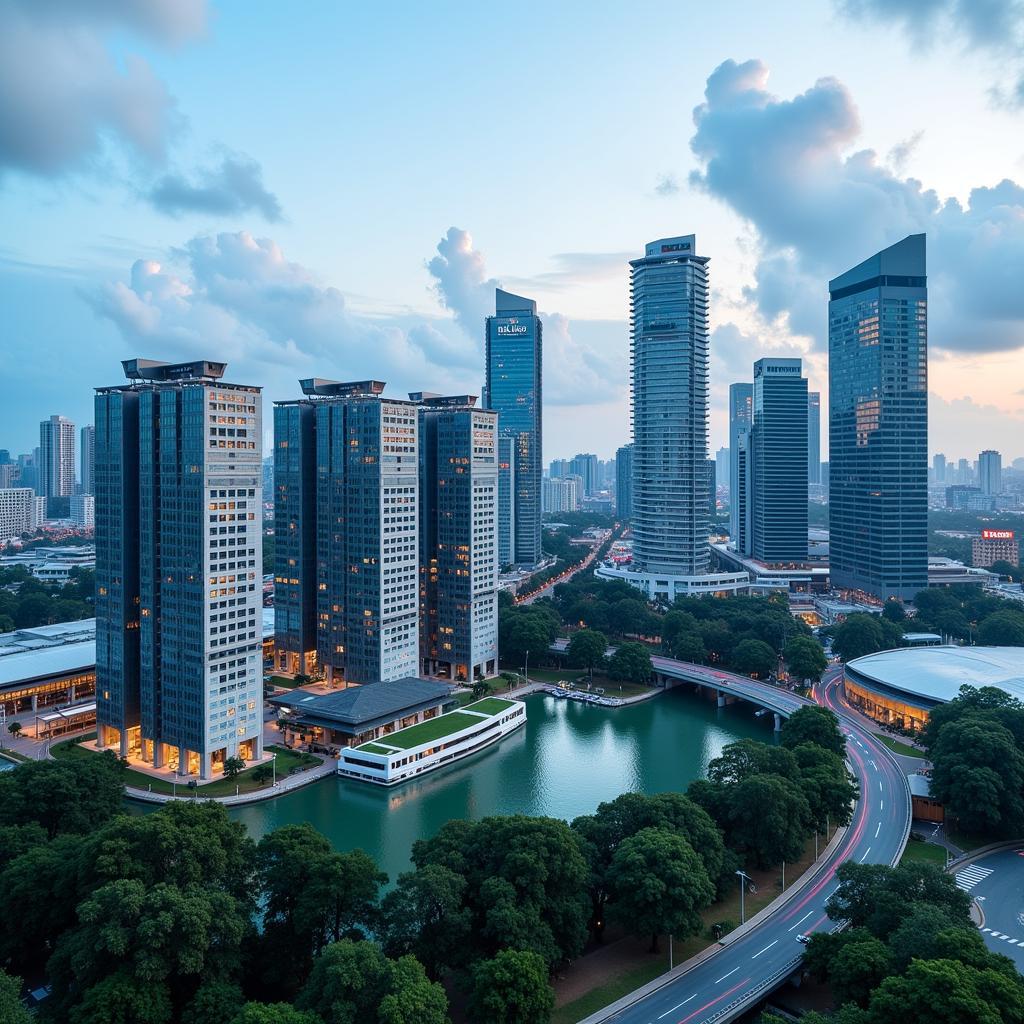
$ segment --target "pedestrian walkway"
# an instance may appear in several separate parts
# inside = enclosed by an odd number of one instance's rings
[[[966,892],[971,890],[973,887],[993,873],[993,869],[986,868],[978,865],[971,865],[955,873],[956,886]]]

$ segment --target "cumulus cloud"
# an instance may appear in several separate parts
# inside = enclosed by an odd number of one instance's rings
[[[163,160],[174,119],[174,101],[144,60],[130,55],[121,68],[103,42],[105,31],[123,28],[143,33],[158,43],[174,46],[202,30],[206,0],[56,0],[47,4],[30,0],[3,0],[0,4],[0,166],[47,176],[56,175],[98,156],[105,138],[113,137],[149,163]]]
[[[656,194],[663,197],[669,197],[678,194],[680,190],[680,186],[675,176],[667,174],[659,177],[654,189]]]
[[[557,312],[541,314],[544,325],[544,353],[545,403],[575,405],[603,401],[618,394],[623,388],[623,376],[612,372],[612,365],[606,357],[573,337],[568,318]],[[471,339],[482,338],[485,317],[494,313],[495,288],[502,286],[500,280],[488,276],[484,254],[475,248],[469,232],[452,226],[437,246],[438,254],[426,264],[435,281],[434,288],[442,305],[453,313],[456,321]],[[623,262],[620,254],[565,253],[554,257],[560,268],[551,275],[539,275],[550,288],[552,276],[562,284],[575,283],[594,274],[606,274],[613,263],[621,270]],[[517,288],[528,279],[518,279]]]
[[[528,277],[505,278],[505,285],[514,289],[556,291],[602,282],[616,278],[626,282],[628,275],[628,261],[636,256],[635,252],[618,251],[614,252],[577,252],[557,253],[550,257],[555,266],[554,270],[542,272]]]
[[[1024,345],[1024,294],[1015,271],[1024,261],[1024,190],[1009,180],[973,190],[965,207],[954,199],[942,200],[914,178],[903,178],[883,164],[872,149],[855,149],[861,129],[857,108],[845,86],[827,77],[792,99],[777,98],[767,90],[768,68],[757,59],[740,64],[729,59],[707,79],[706,100],[693,112],[696,129],[690,144],[701,166],[691,174],[691,184],[725,203],[756,228],[762,253],[749,294],[766,318],[788,317],[790,329],[823,343],[827,281],[878,250],[915,231],[928,233],[932,343],[939,347],[969,351],[1009,350]]]
[[[179,173],[167,174],[158,181],[148,194],[148,199],[156,209],[173,216],[191,212],[224,215],[244,213],[253,210],[260,213],[267,220],[272,222],[281,220],[281,208],[277,197],[264,187],[261,167],[255,160],[238,154],[229,154],[224,156],[219,166],[200,170],[192,181]]]
[[[989,58],[994,58],[1009,72],[1009,81],[997,83],[992,90],[993,99],[1010,106],[1024,106],[1024,60],[1020,57],[1024,49],[1024,6],[1018,0],[887,0],[838,0],[839,11],[852,20],[901,26],[916,48],[927,49],[939,41],[959,43],[963,51],[977,51]]]

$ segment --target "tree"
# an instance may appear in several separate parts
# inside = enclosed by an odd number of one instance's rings
[[[240,986],[234,983],[221,980],[214,980],[202,985],[185,1007],[180,1018],[180,1024],[207,1024],[211,1021],[228,1021],[240,1011],[245,1001]]]
[[[242,758],[233,756],[225,759],[223,766],[223,774],[230,780],[235,780],[238,776],[245,768],[245,762]]]
[[[8,724],[8,731],[13,737],[17,738],[23,730],[22,724],[19,721],[15,720]]]
[[[634,933],[651,935],[651,952],[657,952],[659,934],[694,935],[703,928],[699,911],[712,904],[715,890],[704,866],[688,842],[667,829],[647,828],[624,840],[614,854],[609,871],[610,902],[612,912]]]
[[[542,958],[532,951],[501,950],[494,958],[479,962],[473,969],[473,989],[471,1005],[472,1020],[486,1021],[490,1024],[547,1024],[554,1006],[554,993],[549,982],[547,968]]]
[[[785,645],[784,656],[790,674],[801,680],[812,680],[817,682],[827,667],[828,662],[821,644],[816,639],[802,636],[795,636]]]
[[[583,629],[571,635],[567,651],[570,662],[575,665],[587,669],[589,678],[592,683],[594,666],[603,664],[608,644],[607,638],[603,633],[589,629]]]
[[[886,645],[886,635],[878,618],[866,613],[855,613],[850,615],[836,628],[833,640],[833,650],[844,662],[882,650]]]
[[[838,755],[844,755],[846,746],[845,740],[840,730],[837,716],[829,709],[819,706],[804,706],[795,711],[783,724],[779,737],[782,746],[792,749],[804,743],[813,743]]]
[[[977,641],[980,646],[1005,646],[1024,647],[1024,615],[1019,612],[1007,610],[989,616],[980,623],[977,632]]]
[[[645,602],[633,596],[615,602],[610,609],[609,618],[609,625],[611,632],[619,636],[629,635],[643,635],[652,621],[652,616]]]
[[[261,786],[272,778],[274,773],[274,768],[268,764],[262,764],[257,766],[253,769],[252,776],[253,781]]]
[[[839,826],[846,826],[852,818],[853,803],[859,795],[859,787],[855,778],[848,770],[842,756],[813,743],[802,743],[793,749],[800,773],[800,786],[810,808],[812,820],[815,830],[824,830],[830,821]]]
[[[608,660],[608,673],[611,679],[625,681],[641,684],[649,683],[653,668],[649,651],[644,645],[634,642],[628,642],[620,645]]]
[[[996,560],[990,567],[990,571],[1002,576],[1008,577],[1011,581],[1020,582],[1024,579],[1024,570],[1020,565],[1015,566],[1010,562],[1006,560]]]
[[[882,612],[883,617],[889,621],[895,623],[901,623],[907,618],[903,603],[893,598],[891,598],[885,602]]]
[[[0,968],[0,1019],[6,1024],[33,1024],[33,1017],[22,1005],[20,998],[21,979],[11,977]]]
[[[673,657],[679,660],[699,664],[703,663],[707,658],[707,650],[699,632],[680,634],[672,641],[671,652]]]
[[[375,1021],[379,1024],[448,1024],[447,1001],[443,987],[428,980],[421,964],[412,956],[405,956],[396,961],[390,960],[373,942],[345,940],[330,944],[315,961],[309,979],[295,1003],[296,1009],[315,1012],[327,1024],[354,1024],[361,1021]]]
[[[846,942],[832,961],[828,977],[837,1004],[853,1002],[862,1007],[866,1007],[872,992],[890,972],[890,953],[885,943],[869,934],[855,941]]]
[[[771,674],[777,664],[777,654],[768,644],[761,640],[748,638],[739,642],[733,651],[731,660],[732,666],[737,672],[758,677],[766,677]]]
[[[477,699],[484,698],[490,694],[490,688],[487,682],[481,679],[474,681],[471,690],[472,696]]]
[[[499,628],[501,650],[509,663],[516,666],[526,665],[528,656],[537,659],[545,655],[558,633],[558,624],[548,615],[536,609],[536,606],[510,608],[502,618]]]
[[[322,1024],[322,1019],[311,1011],[301,1011],[286,1003],[271,1003],[248,1002],[233,1017],[228,1020],[228,1024]],[[213,1020],[226,1018],[209,1018]]]

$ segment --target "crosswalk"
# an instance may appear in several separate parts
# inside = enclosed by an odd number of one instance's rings
[[[970,865],[955,873],[955,880],[957,887],[964,891],[970,891],[973,887],[993,873],[993,869],[987,868],[977,865]]]

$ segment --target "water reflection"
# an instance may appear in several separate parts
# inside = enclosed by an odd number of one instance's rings
[[[627,790],[651,793],[685,788],[729,742],[744,736],[770,739],[770,717],[754,719],[752,706],[739,704],[722,709],[694,694],[672,691],[646,703],[619,709],[602,709],[540,695],[528,698],[528,723],[490,749],[426,777],[389,789],[347,779],[328,779],[274,800],[234,809],[231,815],[246,824],[255,838],[283,824],[309,821],[341,849],[361,847],[373,855],[392,879],[410,867],[409,855],[415,839],[432,835],[449,819],[516,813],[570,818],[593,811],[597,804]]]

